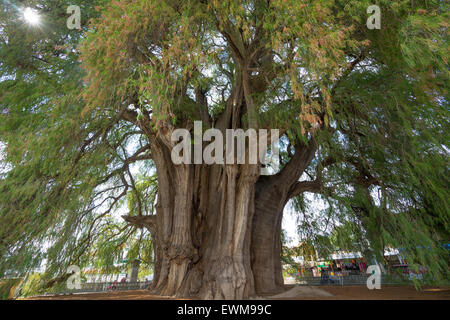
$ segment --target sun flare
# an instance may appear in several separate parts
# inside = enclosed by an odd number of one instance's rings
[[[23,13],[24,18],[26,22],[32,25],[38,25],[40,21],[40,17],[38,13],[34,10],[30,8],[26,8]]]

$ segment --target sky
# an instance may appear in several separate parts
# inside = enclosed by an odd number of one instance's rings
[[[295,214],[292,211],[289,207],[289,205],[287,205],[284,210],[282,223],[282,227],[285,231],[287,236],[291,241],[289,242],[289,246],[296,246],[299,242],[299,238],[297,232],[297,223]]]

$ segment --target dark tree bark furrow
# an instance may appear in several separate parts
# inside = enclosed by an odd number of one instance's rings
[[[283,289],[283,282],[281,260],[281,225],[283,210],[289,198],[289,192],[311,161],[316,149],[313,143],[296,145],[293,159],[275,176],[259,176],[260,165],[173,165],[171,158],[172,143],[169,138],[173,128],[169,126],[161,129],[157,136],[148,128],[138,123],[147,134],[151,144],[152,157],[156,166],[158,178],[158,197],[154,222],[146,227],[151,231],[154,244],[155,260],[154,279],[150,288],[155,293],[165,295],[176,295],[180,297],[194,297],[217,299],[243,299],[258,293],[275,293]],[[227,127],[236,128],[241,127],[240,119],[246,108],[242,83],[232,90],[227,110],[218,121],[217,126],[223,133]]]
[[[163,143],[158,141],[154,148],[155,160],[159,180],[158,193],[157,215],[152,217],[126,217],[125,219],[137,226],[146,226],[151,232],[154,244],[155,256],[154,278],[151,287],[154,293],[172,296],[217,299],[243,299],[256,294],[280,292],[284,287],[281,262],[281,226],[283,210],[289,199],[289,191],[308,165],[315,149],[304,147],[298,149],[289,167],[285,167],[277,176],[259,177],[259,165],[252,165],[211,165],[180,165],[176,166],[166,162],[170,149]]]
[[[260,177],[256,185],[255,204],[255,214],[253,219],[253,223],[251,243],[251,264],[254,275],[256,292],[261,293],[276,293],[282,291],[284,286],[284,282],[282,274],[281,255],[281,237],[283,210],[290,198],[289,191],[292,185],[296,183],[310,163],[316,151],[316,147],[312,141],[307,145],[301,144],[295,145],[295,154],[288,164],[277,175],[266,177]]]
[[[290,190],[310,163],[315,151],[315,145],[298,145],[291,161],[275,176],[259,176],[259,165],[173,165],[170,158],[171,146],[167,142],[167,137],[150,136],[153,157],[156,165],[158,177],[158,191],[157,214],[149,220],[126,220],[138,226],[146,226],[151,232],[154,244],[155,256],[154,279],[150,288],[156,294],[215,299],[242,299],[259,293],[277,293],[283,289],[283,282],[281,260],[281,226],[283,210],[290,197]],[[233,108],[237,113],[239,108]]]

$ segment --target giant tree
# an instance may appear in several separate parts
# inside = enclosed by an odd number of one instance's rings
[[[1,182],[1,259],[25,265],[32,256],[29,249],[43,241],[51,242],[51,266],[60,267],[83,259],[83,252],[101,232],[102,222],[129,192],[134,193],[136,210],[123,217],[128,227],[147,228],[152,236],[155,257],[154,276],[151,288],[157,294],[235,299],[282,290],[281,255],[281,223],[286,203],[309,192],[322,195],[343,222],[355,218],[366,235],[372,249],[380,253],[386,245],[407,245],[413,257],[441,276],[446,272],[446,263],[435,262],[442,252],[438,240],[448,240],[447,141],[448,113],[446,83],[448,76],[446,43],[448,14],[443,1],[378,1],[382,14],[381,29],[369,30],[366,24],[369,1],[233,1],[122,0],[101,2],[97,16],[81,36],[80,57],[85,82],[62,81],[61,75],[39,60],[41,70],[24,69],[15,61],[7,61],[5,75],[14,77],[2,82],[2,87],[30,89],[2,96],[2,139],[6,144],[6,160],[11,168]],[[192,163],[174,163],[172,154],[179,141],[172,139],[175,129],[183,128],[191,132],[193,147],[211,153],[210,143],[193,136],[194,121],[201,121],[203,130],[216,128],[226,137],[226,129],[279,129],[281,136],[280,169],[269,175],[260,175],[262,164],[221,162],[209,164],[192,158]],[[157,198],[154,210],[145,210],[149,200],[137,185],[130,166],[142,162],[141,174],[157,175]],[[45,74],[59,92],[33,92],[37,75]],[[63,56],[60,60],[78,67],[79,62]],[[417,245],[431,247],[429,251],[417,253]],[[246,158],[253,146],[245,144]],[[29,99],[23,108],[21,98]]]

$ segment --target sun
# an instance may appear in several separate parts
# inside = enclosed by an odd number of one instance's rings
[[[33,9],[28,7],[23,12],[23,16],[26,22],[32,25],[38,25],[40,21],[40,17],[38,13],[34,10]]]

